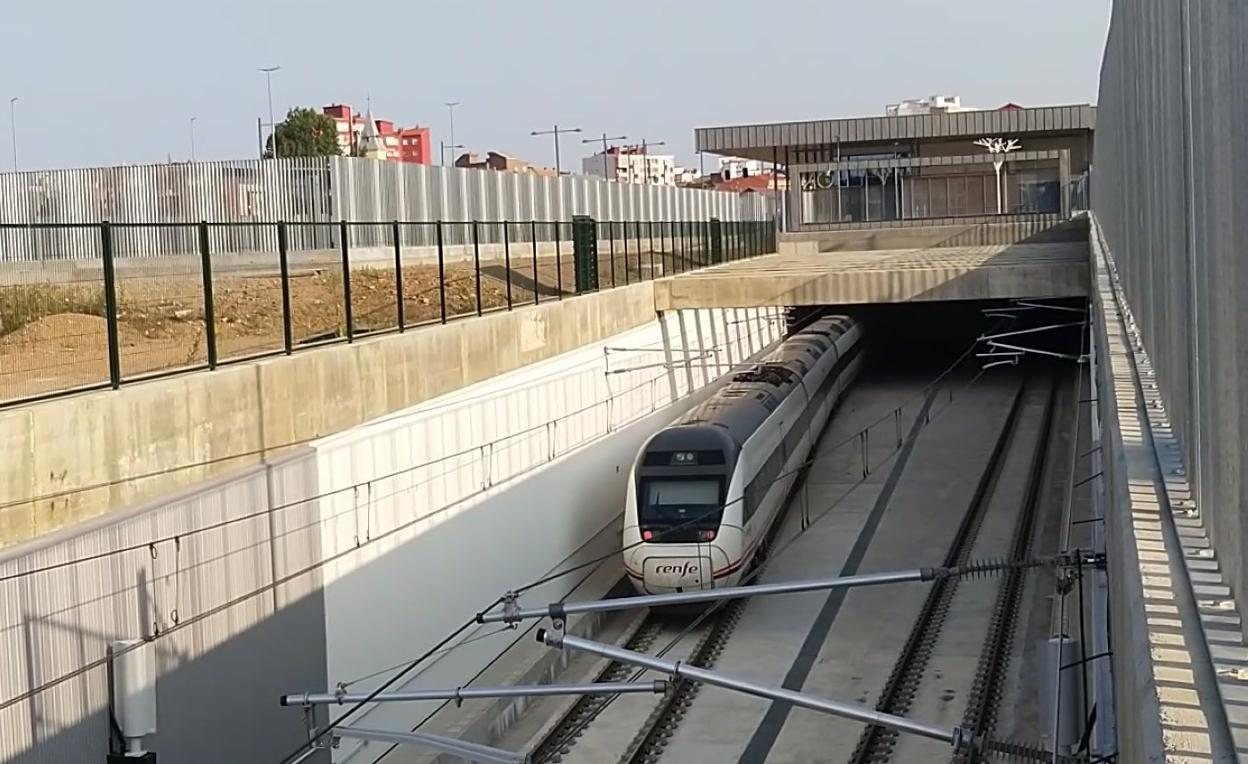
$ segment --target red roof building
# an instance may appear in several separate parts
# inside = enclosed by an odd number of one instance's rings
[[[426,127],[416,126],[399,129],[392,120],[375,119],[374,124],[379,142],[384,149],[384,160],[427,165],[431,163],[430,130]],[[324,107],[323,113],[335,122],[340,153],[347,156],[358,155],[366,118],[353,110],[349,105],[335,104]]]

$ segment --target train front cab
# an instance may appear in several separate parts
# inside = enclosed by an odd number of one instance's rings
[[[723,547],[726,542],[730,549],[740,545],[740,529],[722,525],[737,448],[722,427],[700,424],[669,428],[659,433],[645,448],[636,467],[633,493],[636,498],[637,539],[643,543],[630,551],[629,571],[641,573],[643,589],[651,594],[714,588],[713,572],[731,563]]]

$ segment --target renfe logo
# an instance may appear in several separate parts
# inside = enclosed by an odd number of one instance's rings
[[[696,560],[687,560],[678,564],[656,564],[653,571],[657,574],[666,575],[674,575],[683,578],[690,574],[699,572],[700,566]]]

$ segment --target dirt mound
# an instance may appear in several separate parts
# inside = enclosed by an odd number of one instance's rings
[[[107,333],[106,319],[98,316],[75,313],[63,313],[40,318],[7,335],[0,337],[0,348],[56,348],[73,351],[94,349],[106,343]],[[134,341],[133,333],[121,326],[120,330],[122,343]]]

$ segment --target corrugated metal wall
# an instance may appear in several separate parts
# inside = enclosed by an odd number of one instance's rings
[[[1248,5],[1240,0],[1116,0],[1102,73],[1091,199],[1157,372],[1157,382],[1182,445],[1220,559],[1237,593],[1248,591],[1245,549],[1248,544],[1248,446],[1248,313],[1248,103],[1242,88],[1248,77]]]
[[[683,188],[621,184],[584,176],[543,177],[468,169],[379,162],[357,158],[335,157],[80,169],[0,174],[0,224],[32,225],[118,223],[150,225],[117,229],[116,253],[121,256],[154,256],[197,252],[197,232],[189,224],[204,220],[236,226],[213,226],[210,243],[214,252],[277,252],[277,235],[274,226],[247,226],[259,222],[406,221],[569,221],[574,214],[615,221],[765,220],[771,217],[770,203],[762,197]],[[99,231],[92,228],[0,228],[0,262],[99,258]],[[324,226],[291,226],[292,250],[331,248],[334,243]],[[362,227],[360,245],[380,245],[388,230]]]

